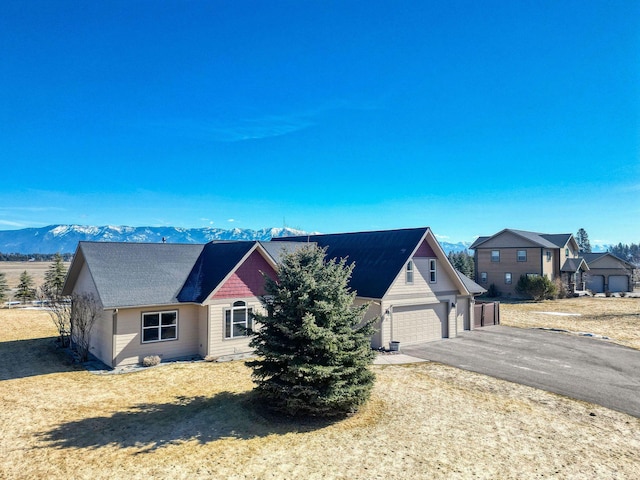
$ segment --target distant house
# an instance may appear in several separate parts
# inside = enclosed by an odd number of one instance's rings
[[[585,275],[590,268],[585,260],[580,255],[577,243],[572,234],[548,234],[512,229],[505,229],[493,235],[480,237],[470,247],[474,252],[476,282],[485,288],[493,284],[503,296],[518,296],[515,288],[521,275],[535,275],[544,276],[553,281],[560,280],[569,291],[585,290]]]
[[[247,241],[212,242],[204,244],[79,243],[64,286],[63,294],[92,292],[100,303],[103,311],[92,333],[90,352],[111,367],[140,363],[147,355],[158,355],[165,360],[186,357],[235,357],[251,353],[246,328],[252,326],[252,312],[263,310],[259,299],[264,293],[264,274],[275,279],[280,255],[312,242],[327,249],[328,258],[348,258],[348,262],[356,262],[349,288],[357,291],[356,304],[371,302],[365,318],[378,317],[377,332],[372,339],[372,347],[382,347],[393,341],[409,344],[456,336],[460,331],[472,328],[474,296],[485,290],[454,270],[430,229],[425,227],[412,229],[282,238],[269,242]]]
[[[605,253],[586,253],[582,254],[589,267],[589,271],[586,277],[586,288],[594,293],[611,292],[633,292],[634,265],[610,253]]]

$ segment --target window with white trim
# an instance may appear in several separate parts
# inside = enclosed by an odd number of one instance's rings
[[[491,261],[494,262],[500,262],[500,251],[498,250],[492,250],[491,253]]]
[[[242,301],[235,301],[231,309],[225,309],[224,319],[225,323],[225,339],[230,339],[234,338],[245,337],[249,335],[252,328],[252,309],[247,306],[246,302]]]
[[[506,272],[505,275],[505,284],[512,284],[512,274],[510,272]]]
[[[430,259],[429,262],[429,282],[432,283],[436,283],[437,281],[437,264],[435,259]]]
[[[520,262],[526,262],[527,260],[527,251],[525,250],[518,250],[517,253],[517,261]]]
[[[407,284],[411,284],[413,283],[414,275],[414,266],[413,261],[409,261],[406,265],[406,282]]]
[[[174,309],[173,311],[151,312],[142,313],[142,343],[147,343],[165,341],[177,340],[178,336],[178,312]]]

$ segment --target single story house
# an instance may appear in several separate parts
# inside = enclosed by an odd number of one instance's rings
[[[161,244],[80,242],[70,267],[63,290],[64,295],[92,292],[103,310],[91,333],[90,353],[110,367],[139,363],[148,355],[158,355],[164,360],[188,357],[237,357],[251,353],[246,328],[252,326],[252,312],[263,309],[259,299],[264,293],[264,274],[276,280],[279,256],[312,242],[326,249],[328,258],[346,258],[355,265],[349,287],[357,292],[356,304],[370,303],[366,318],[378,317],[377,330],[372,339],[372,347],[385,347],[392,341],[409,344],[456,336],[459,331],[472,329],[474,296],[484,292],[483,288],[455,270],[430,229],[423,228],[281,238],[269,242],[249,241],[215,241],[205,244]]]

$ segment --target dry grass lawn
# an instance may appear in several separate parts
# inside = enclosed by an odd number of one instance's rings
[[[39,261],[35,262],[10,262],[0,261],[0,272],[5,274],[8,286],[10,290],[15,290],[20,281],[20,276],[25,270],[33,278],[35,287],[41,286],[44,282],[44,277],[46,272],[52,264],[54,262],[43,262]],[[70,262],[65,262],[65,266],[68,270]]]
[[[527,328],[557,328],[575,332],[591,333],[607,337],[616,343],[640,350],[640,298],[594,297],[581,297],[576,298],[546,301],[542,302],[508,303],[500,303],[501,321],[503,325]],[[550,313],[568,313],[577,315],[554,315]]]
[[[262,416],[252,403],[250,374],[244,363],[174,363],[123,375],[96,375],[69,364],[54,346],[52,325],[44,311],[0,309],[0,470],[1,479],[47,478],[97,479],[273,479],[518,478],[640,478],[640,419],[527,387],[432,363],[374,367],[378,379],[370,404],[353,417],[332,423],[295,423]]]

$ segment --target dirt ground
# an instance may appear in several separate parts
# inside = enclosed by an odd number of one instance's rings
[[[640,478],[640,419],[527,387],[433,363],[373,367],[378,378],[372,399],[358,414],[343,421],[319,423],[279,420],[261,415],[252,398],[250,373],[243,362],[217,363],[198,362],[169,364],[120,375],[97,375],[73,365],[55,348],[54,329],[46,313],[34,310],[0,310],[0,426],[0,478],[147,479],[359,479],[434,478]]]
[[[503,325],[525,328],[554,328],[567,330],[571,332],[591,333],[600,336],[606,336],[613,342],[640,350],[640,298],[596,297],[580,297],[576,298],[536,302],[514,303],[500,303],[501,321]]]

